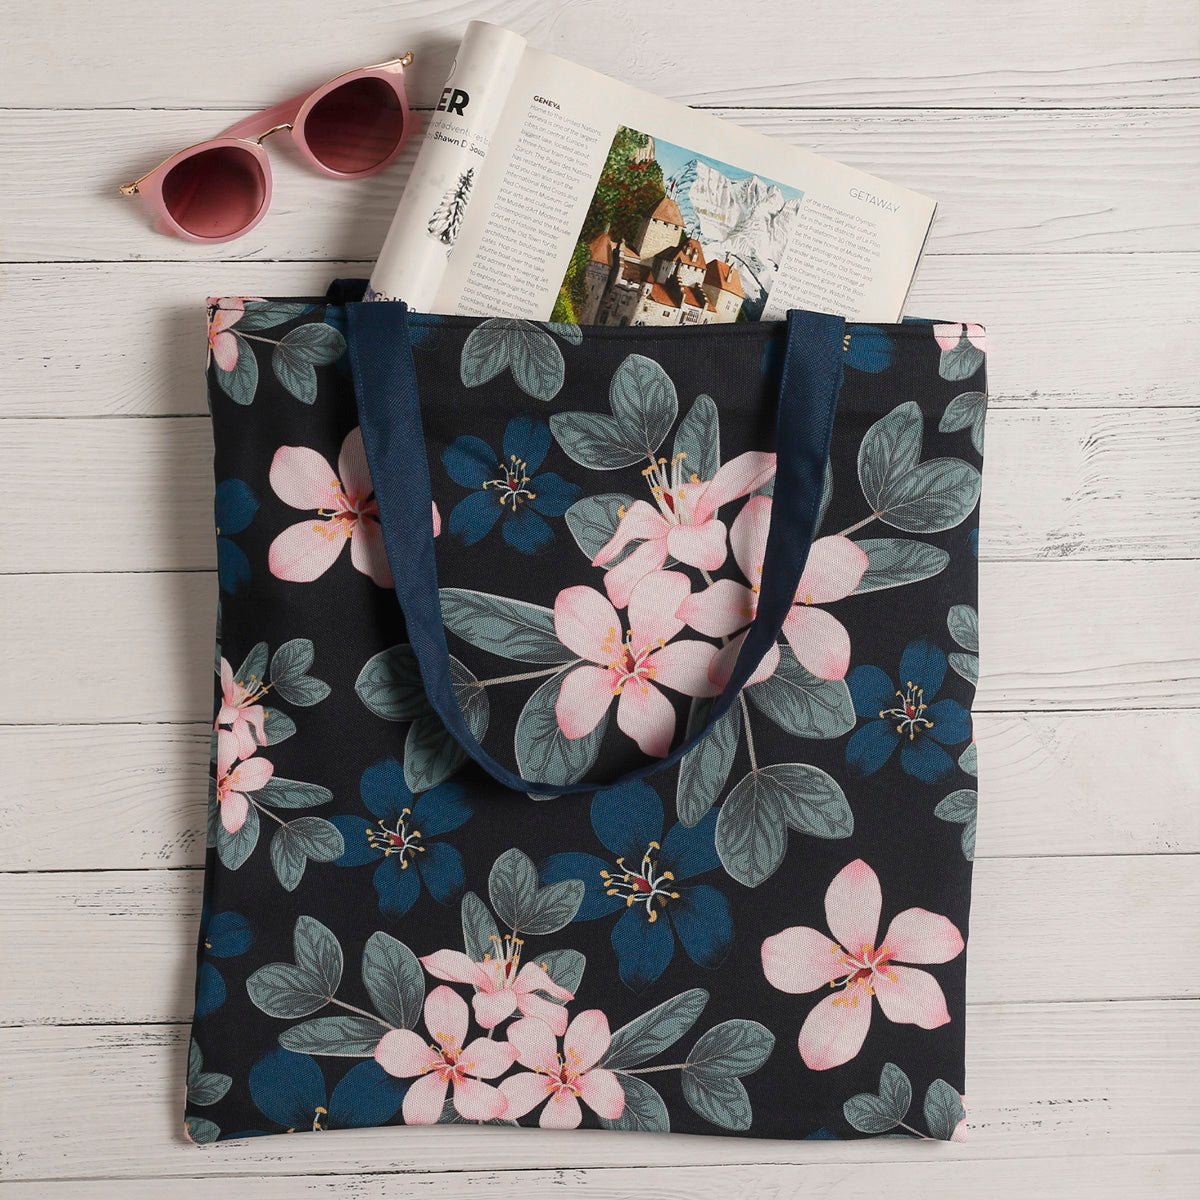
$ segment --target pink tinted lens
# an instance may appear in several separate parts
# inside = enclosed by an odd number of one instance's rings
[[[311,153],[326,169],[344,174],[354,174],[370,170],[385,161],[395,150],[403,138],[405,118],[399,97],[388,83],[376,77],[364,77],[347,82],[324,96],[310,110],[304,123],[303,136]]]
[[[186,231],[200,237],[218,238],[231,236],[248,226],[259,213],[266,195],[266,180],[260,163],[251,151],[234,146],[221,146],[202,151],[179,162],[164,177],[162,187],[163,203],[173,219]]]

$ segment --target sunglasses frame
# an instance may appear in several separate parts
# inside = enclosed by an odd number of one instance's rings
[[[189,146],[171,155],[152,170],[131,183],[119,186],[120,193],[126,196],[139,195],[156,210],[160,218],[157,228],[162,232],[200,243],[219,244],[244,236],[261,222],[270,206],[272,194],[272,176],[268,156],[263,146],[265,139],[275,133],[287,131],[303,157],[321,173],[337,179],[358,179],[377,174],[397,159],[415,129],[416,117],[410,112],[403,82],[405,70],[415,56],[409,51],[401,57],[340,74],[313,90],[303,93],[232,125],[216,137]],[[252,154],[263,174],[264,192],[262,202],[251,220],[235,232],[217,237],[208,237],[191,232],[178,223],[168,210],[162,191],[165,178],[175,166],[198,154],[223,147],[237,148]],[[305,121],[317,103],[330,93],[350,82],[367,78],[380,79],[389,84],[399,101],[403,124],[397,145],[387,157],[367,169],[356,172],[339,172],[327,166],[313,153],[304,136]]]

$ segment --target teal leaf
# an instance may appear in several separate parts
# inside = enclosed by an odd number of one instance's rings
[[[690,478],[693,474],[701,480],[712,480],[720,466],[720,437],[719,416],[716,404],[710,396],[702,394],[696,398],[688,412],[679,425],[673,445],[673,458],[683,454],[684,476]]]
[[[468,957],[477,962],[483,961],[485,956],[496,954],[496,944],[499,939],[499,931],[494,919],[484,902],[473,892],[469,892],[464,895],[462,902],[462,923],[465,951]]]
[[[622,511],[627,511],[634,498],[620,492],[584,497],[572,505],[565,513],[565,521],[577,545],[590,562],[612,538],[620,521]],[[603,567],[606,571],[621,561],[637,547],[631,543],[615,558]]]
[[[536,959],[543,967],[555,983],[573,993],[578,990],[586,964],[586,957],[579,951],[572,949],[557,949],[542,954]]]
[[[971,862],[974,856],[977,825],[977,791],[973,789],[959,789],[945,797],[934,807],[934,815],[945,822],[963,824],[961,841],[964,857]]]
[[[624,1025],[613,1033],[609,1048],[598,1065],[613,1071],[624,1071],[638,1066],[674,1045],[691,1027],[701,1014],[709,998],[707,990],[697,988],[678,994]]]
[[[583,341],[583,331],[576,325],[567,323],[549,322],[543,322],[543,327],[563,340],[574,346],[580,346]]]
[[[699,1076],[685,1070],[681,1077],[681,1088],[684,1099],[693,1110],[704,1119],[719,1127],[735,1131],[743,1131],[750,1128],[752,1117],[751,1105],[744,1086],[738,1078]]]
[[[214,363],[215,376],[218,384],[233,402],[243,406],[250,405],[253,401],[258,384],[259,370],[255,354],[247,341],[237,335],[236,330],[230,330],[237,340],[238,356],[233,369],[227,372],[223,371]]]
[[[775,1037],[766,1027],[755,1021],[743,1019],[732,1019],[715,1026],[702,1035],[688,1055],[685,1064],[685,1074],[709,1078],[745,1076],[759,1069],[769,1056],[775,1044]]]
[[[927,1128],[931,1137],[938,1140],[950,1141],[959,1122],[966,1116],[959,1093],[947,1082],[939,1078],[934,1080],[927,1090],[923,1105],[923,1112]]]
[[[978,611],[970,605],[958,604],[949,609],[947,620],[948,631],[954,640],[962,649],[976,653],[979,649],[978,632]]]
[[[532,911],[539,887],[536,869],[528,856],[518,849],[513,848],[498,856],[489,873],[488,888],[491,904],[499,919],[509,930],[518,930],[522,927],[525,916]]]
[[[297,919],[293,935],[294,956],[297,967],[308,974],[324,988],[326,995],[331,996],[335,993],[340,983],[343,967],[343,957],[340,945],[333,933],[313,917],[302,916]]]
[[[413,721],[406,737],[404,755],[404,770],[405,782],[414,794],[431,789],[453,776],[467,759],[466,753],[436,714],[431,714]]]
[[[276,327],[297,318],[305,313],[310,306],[303,303],[272,302],[266,303],[253,303],[247,306],[237,324],[238,331],[255,332]]]
[[[960,334],[960,339],[957,346],[949,350],[941,351],[939,363],[939,375],[944,379],[955,382],[967,379],[977,371],[984,361],[984,352],[974,346],[964,334]]]
[[[198,1044],[194,1038],[190,1041],[187,1076],[187,1102],[200,1106],[208,1106],[219,1102],[228,1091],[232,1083],[232,1078],[226,1074],[203,1071],[203,1056]]]
[[[886,1063],[881,1074],[879,1094],[861,1093],[852,1097],[843,1104],[843,1111],[847,1122],[855,1129],[863,1133],[878,1134],[894,1128],[907,1114],[912,1098],[911,1085],[907,1075],[894,1064]]]
[[[265,681],[268,661],[268,644],[264,641],[258,643],[251,649],[234,675],[235,681],[247,690],[256,692]]]
[[[285,682],[273,682],[274,691],[282,700],[297,706],[305,707],[314,705],[325,699],[331,692],[329,684],[312,676],[304,675],[289,679]]]
[[[553,413],[549,419],[550,428],[561,449],[574,461],[587,468],[599,470],[613,470],[627,467],[646,459],[647,453],[639,444],[635,444],[614,418],[606,415],[582,412]]]
[[[978,776],[977,755],[977,749],[975,743],[971,742],[958,758],[958,766],[966,773],[973,776]]]
[[[715,834],[716,849],[726,871],[731,877],[749,887],[756,887],[772,875],[783,860],[787,843],[787,829],[783,818],[781,790],[774,780],[752,771],[733,787],[719,810]]]
[[[317,394],[316,366],[334,363],[345,352],[346,344],[343,335],[336,329],[322,321],[303,324],[294,328],[284,335],[272,351],[272,368],[281,385],[302,403],[311,404],[315,402]]]
[[[739,744],[741,729],[741,710],[735,705],[720,718],[708,735],[683,757],[680,763],[677,782],[676,804],[678,818],[685,827],[694,827],[717,801],[731,771]],[[697,720],[704,719],[699,714],[710,711],[706,706],[698,710]]]
[[[978,684],[979,664],[978,655],[958,652],[954,652],[948,655],[948,662],[951,668],[964,679],[973,685]]]
[[[578,739],[568,739],[559,728],[556,713],[556,705],[564,677],[559,673],[547,680],[529,697],[518,719],[515,732],[515,751],[518,768],[523,778],[544,784],[557,785],[573,783],[583,778],[595,765],[610,718],[607,712],[591,733]]]
[[[985,392],[965,392],[951,400],[939,423],[939,431],[948,432],[969,429],[972,444],[977,453],[982,455],[984,448],[984,430],[987,401]]]
[[[786,825],[794,831],[816,837],[834,840],[852,836],[854,825],[853,815],[843,790],[834,778],[819,768],[808,764],[787,763],[772,765],[759,770],[781,788],[781,812]]]
[[[420,962],[410,948],[385,932],[380,931],[372,934],[365,944],[362,959],[362,977],[365,988],[376,1010],[386,1021],[395,1026],[412,1029],[419,1023],[425,994],[424,975]]]
[[[381,1039],[388,1031],[386,1026],[374,1020],[349,1014],[311,1019],[286,1029],[278,1037],[279,1046],[296,1053],[344,1057],[372,1057]]]
[[[476,740],[482,740],[487,730],[490,717],[490,704],[485,687],[481,686],[477,677],[456,657],[448,654],[449,673],[453,690],[465,723]]]
[[[503,658],[537,664],[556,664],[576,661],[576,656],[560,642],[555,632],[553,609],[473,590],[445,588],[440,591],[441,612],[445,628],[473,646]]]
[[[585,894],[585,886],[583,880],[566,880],[539,889],[530,912],[525,915],[519,926],[521,932],[531,935],[544,936],[562,929],[573,920],[581,905]]]
[[[271,807],[291,809],[306,808],[322,805],[332,800],[333,796],[329,789],[316,784],[273,776],[263,787],[254,793],[255,799]]]
[[[813,527],[816,532],[820,530],[832,498],[833,487],[832,463],[827,459],[823,476],[822,489],[816,521]],[[773,495],[774,475],[769,483],[771,490],[765,494]]]
[[[271,841],[270,854],[273,869],[282,886],[289,892],[294,891],[301,881],[308,861],[331,862],[341,857],[345,849],[342,833],[330,821],[314,816],[305,816],[282,825],[276,831]]]
[[[621,1115],[616,1119],[600,1118],[600,1125],[608,1130],[660,1133],[670,1132],[669,1113],[661,1096],[653,1086],[641,1078],[622,1074],[617,1076],[625,1094],[625,1104]]]
[[[264,706],[264,723],[263,728],[265,736],[264,746],[273,746],[296,734],[296,723],[288,715],[277,709]]]
[[[186,1131],[191,1140],[197,1144],[205,1144],[217,1141],[220,1136],[220,1128],[215,1123],[208,1119],[189,1116],[185,1119]]]
[[[760,712],[786,732],[798,737],[828,739],[840,736],[854,727],[856,720],[851,696],[844,680],[824,681],[811,674],[797,661],[789,646],[781,646],[779,665],[770,677],[746,688],[746,696]]]
[[[414,651],[408,643],[402,643],[376,654],[364,665],[355,682],[355,692],[370,711],[386,720],[400,722],[414,720],[431,712],[425,693]]]
[[[561,389],[564,375],[562,354],[552,337],[529,321],[496,318],[484,321],[470,332],[464,344],[460,364],[460,373],[463,384],[468,387],[480,386],[494,378],[507,368],[520,388],[535,399],[549,401]]]
[[[315,976],[291,964],[273,963],[258,969],[247,980],[247,990],[254,1005],[269,1016],[287,1019],[305,1017],[325,1006],[332,994],[324,990]]]
[[[628,443],[638,448],[643,456],[653,455],[665,439],[678,415],[678,402],[675,387],[661,365],[654,360],[639,354],[629,354],[617,369],[610,384],[609,397],[613,414]]]
[[[258,810],[251,804],[241,828],[235,833],[228,832],[218,818],[216,824],[216,848],[218,859],[227,870],[236,871],[245,863],[257,845],[260,829]]]
[[[867,569],[853,594],[860,594],[913,583],[935,576],[945,569],[951,555],[943,549],[928,543],[908,539],[887,538],[883,539],[864,539],[855,543],[868,556],[869,562]]]
[[[271,684],[274,691],[286,702],[300,706],[310,706],[326,698],[331,690],[328,684],[307,674],[314,658],[314,648],[311,639],[297,638],[285,643],[277,649],[271,660]]]

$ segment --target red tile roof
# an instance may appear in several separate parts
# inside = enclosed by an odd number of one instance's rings
[[[719,260],[714,260],[708,264],[704,280],[705,284],[713,285],[724,291],[729,292],[744,300],[744,295],[737,270],[729,263]]]
[[[669,195],[665,195],[649,214],[650,218],[683,228],[684,224],[682,216],[677,204]]]

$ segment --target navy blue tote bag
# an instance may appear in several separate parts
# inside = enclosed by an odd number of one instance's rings
[[[977,533],[986,391],[981,327],[923,322],[870,326],[798,311],[783,322],[666,329],[587,327],[417,314],[394,302],[361,303],[362,285],[346,280],[319,301],[210,300],[208,386],[214,433],[219,600],[206,875],[185,1125],[195,1143],[269,1133],[385,1125],[463,1123],[832,1139],[895,1134],[942,1140],[963,1138],[965,953],[976,818],[976,762],[970,712],[978,672]]]

